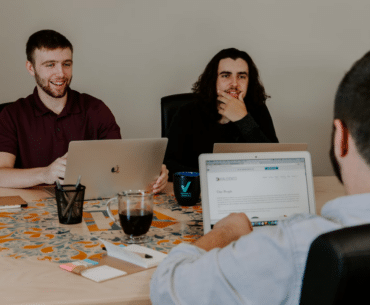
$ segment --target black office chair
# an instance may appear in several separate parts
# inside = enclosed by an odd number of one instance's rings
[[[172,121],[172,119],[178,108],[195,100],[195,95],[192,93],[181,93],[183,94],[178,94],[166,96],[161,98],[161,135],[162,137],[166,137],[168,133],[169,128]]]
[[[315,239],[310,248],[303,281],[300,304],[303,305],[328,305],[369,304],[370,276],[370,224],[352,227],[349,227],[335,231],[323,234]]]
[[[0,105],[0,114],[1,112],[5,107],[6,106],[13,103],[14,102],[9,102],[1,104]]]

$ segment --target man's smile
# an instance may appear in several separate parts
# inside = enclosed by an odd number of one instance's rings
[[[238,90],[233,89],[231,90],[227,90],[226,93],[227,93],[235,98],[238,98],[240,93],[240,91]]]
[[[61,86],[65,84],[66,82],[66,80],[62,80],[64,81],[50,81],[50,83],[56,86]]]

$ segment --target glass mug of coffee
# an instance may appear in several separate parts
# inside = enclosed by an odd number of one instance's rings
[[[151,240],[152,239],[145,234],[148,232],[152,222],[153,216],[153,193],[149,193],[142,190],[130,190],[116,194],[118,196],[107,201],[107,212],[110,218],[115,222],[120,224],[125,236],[122,241],[130,244],[143,243]],[[113,201],[118,201],[118,210],[119,220],[114,217],[111,211],[110,206]]]

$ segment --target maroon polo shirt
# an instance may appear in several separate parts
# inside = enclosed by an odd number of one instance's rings
[[[49,165],[58,158],[64,155],[68,150],[69,141],[80,140],[113,139],[121,139],[120,129],[116,122],[112,113],[106,105],[101,101],[87,94],[82,94],[73,90],[69,90],[67,102],[62,112],[58,115],[50,110],[43,104],[38,95],[37,88],[35,88],[33,93],[26,98],[22,98],[4,108],[0,115],[0,152],[7,152],[16,156],[15,168],[27,168],[44,167]]]

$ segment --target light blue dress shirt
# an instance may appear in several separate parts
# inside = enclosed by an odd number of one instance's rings
[[[322,233],[346,227],[370,223],[370,193],[342,197],[326,203],[321,212],[321,216],[306,214],[298,214],[280,222],[277,226],[260,228],[232,243],[223,249],[217,248],[207,252],[195,246],[187,244],[181,244],[173,249],[166,258],[158,267],[152,278],[150,291],[153,304],[213,304],[223,304],[227,305],[236,304],[299,304],[302,280],[309,248],[313,240]]]

